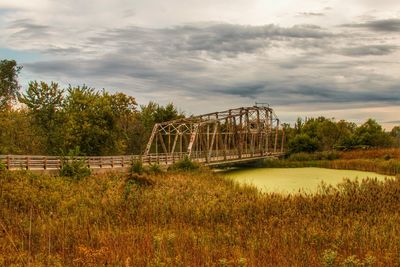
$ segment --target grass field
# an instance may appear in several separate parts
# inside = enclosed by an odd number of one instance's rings
[[[149,176],[144,179],[135,179],[129,176],[112,174],[88,177],[78,181],[59,177],[41,176],[23,172],[0,172],[0,266],[6,266],[228,266],[398,266],[400,262],[400,180],[347,182],[335,188],[325,187],[319,193],[312,195],[283,196],[276,194],[260,194],[255,188],[239,186],[207,170],[190,173],[172,173]]]

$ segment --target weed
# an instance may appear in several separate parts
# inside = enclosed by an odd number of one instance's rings
[[[199,172],[168,172],[160,176],[148,174],[108,174],[92,176],[72,182],[67,179],[16,171],[0,173],[0,220],[7,234],[0,234],[0,260],[2,266],[22,266],[29,262],[31,266],[59,265],[68,266],[123,266],[128,262],[132,266],[324,266],[397,266],[400,236],[394,233],[400,232],[400,178],[381,181],[367,179],[357,182],[347,181],[336,187],[328,187],[314,194],[283,195],[260,193],[250,186],[242,187],[216,174],[206,170]]]
[[[169,167],[169,170],[180,171],[190,171],[197,170],[201,167],[200,166],[198,163],[194,162],[187,156],[186,155],[183,159],[178,161]]]
[[[0,172],[3,171],[5,171],[7,169],[5,163],[4,164],[1,160],[0,162]]]
[[[140,175],[144,173],[144,169],[143,165],[142,160],[138,159],[140,160],[132,160],[130,169],[130,173],[133,174],[138,174]]]
[[[323,261],[323,265],[327,267],[331,267],[335,266],[335,264],[337,256],[337,252],[333,250],[329,249],[323,252],[323,258],[322,256]]]
[[[69,177],[74,178],[72,179],[78,180],[88,176],[92,173],[90,169],[87,165],[86,160],[84,157],[79,157],[80,153],[79,148],[74,149],[76,150],[70,150],[67,155],[65,155],[61,156],[61,163],[60,176]]]
[[[162,174],[163,172],[163,171],[160,165],[155,163],[154,164],[150,164],[148,168],[148,172],[151,174],[156,174],[154,175]]]

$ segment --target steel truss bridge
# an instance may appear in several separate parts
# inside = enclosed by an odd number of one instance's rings
[[[132,160],[140,160],[145,164],[151,164],[170,165],[181,159],[187,157],[196,162],[211,166],[228,164],[238,162],[254,161],[267,158],[276,158],[284,155],[285,135],[284,129],[280,127],[280,121],[270,106],[259,106],[255,106],[232,109],[155,124],[143,155],[114,156],[98,157],[81,157],[91,169],[112,169],[129,167]],[[54,170],[60,169],[63,163],[61,157],[50,156],[0,155],[0,159],[5,165],[7,169]]]
[[[248,161],[264,158],[281,156],[284,152],[284,144],[285,136],[284,129],[280,127],[280,122],[272,108],[265,106],[255,106],[251,107],[244,107],[217,112],[160,123],[155,125],[144,153],[144,157],[151,163],[153,160],[152,155],[156,156],[160,154],[169,155],[171,159],[180,158],[186,156],[195,161],[210,165],[233,162]]]

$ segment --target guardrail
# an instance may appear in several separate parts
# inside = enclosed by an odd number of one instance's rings
[[[151,154],[147,156],[136,155],[116,156],[102,156],[80,157],[68,157],[64,159],[62,157],[54,156],[43,156],[21,155],[0,155],[0,160],[8,170],[18,170],[22,169],[27,170],[55,170],[60,169],[65,162],[70,162],[74,160],[83,160],[88,167],[92,169],[103,168],[122,168],[130,166],[131,162],[136,160],[140,160],[145,164],[151,164],[155,163],[169,165],[183,158],[184,154],[165,155],[167,154]]]
[[[129,167],[133,161],[141,160],[145,165],[150,164],[170,165],[184,158],[188,153],[175,153],[171,154],[160,153],[156,154],[150,154],[145,156],[139,155],[109,156],[71,157],[64,158],[56,156],[43,156],[21,155],[0,155],[0,160],[8,170],[18,170],[22,169],[27,170],[59,170],[65,162],[70,162],[74,160],[83,160],[88,167],[92,169],[97,169],[101,168],[108,169]],[[193,154],[191,157],[192,160],[197,162],[212,165],[212,163],[236,161],[253,159],[258,159],[264,157],[274,157],[283,155],[283,153],[268,153],[260,151],[252,153],[241,154],[239,155],[237,151],[226,151],[223,153],[215,153],[209,154],[205,152]]]

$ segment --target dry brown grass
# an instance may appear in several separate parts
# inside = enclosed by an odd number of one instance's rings
[[[342,159],[396,159],[400,160],[400,148],[388,148],[384,149],[364,149],[354,150],[342,152],[339,153],[339,157]]]
[[[255,188],[239,186],[213,173],[204,171],[195,173],[172,173],[151,177],[153,184],[139,185],[134,180],[114,174],[89,177],[81,181],[72,181],[58,177],[40,176],[22,172],[4,172],[0,174],[0,265],[33,266],[261,266],[313,266],[353,264],[377,266],[398,266],[400,262],[400,180],[347,182],[337,188],[325,187],[317,194],[289,196],[274,194],[260,194]]]

